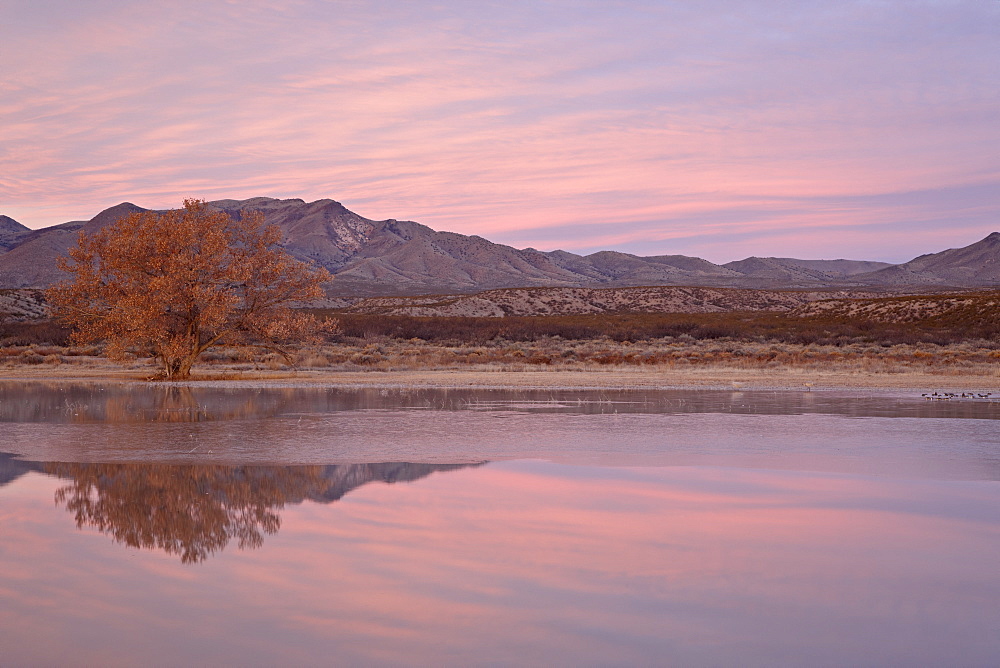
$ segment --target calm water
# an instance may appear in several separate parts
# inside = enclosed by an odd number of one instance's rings
[[[915,395],[693,391],[631,392],[231,389],[127,385],[87,386],[0,383],[0,665],[378,664],[733,665],[996,665],[1000,658],[1000,404],[987,400],[926,401]]]

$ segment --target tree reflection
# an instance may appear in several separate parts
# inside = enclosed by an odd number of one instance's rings
[[[401,463],[328,466],[241,466],[116,463],[102,464],[48,463],[43,466],[46,473],[71,479],[70,483],[56,491],[55,500],[73,514],[78,528],[94,528],[110,536],[117,542],[134,548],[157,549],[179,556],[184,563],[199,563],[223,548],[234,539],[241,550],[261,547],[265,535],[275,534],[282,524],[278,512],[287,503],[297,503],[307,499],[329,503],[352,489],[372,481],[414,480],[436,471],[457,468],[463,465],[405,464]]]
[[[181,557],[184,563],[199,563],[235,539],[242,550],[262,546],[264,535],[274,534],[281,526],[278,512],[289,497],[302,498],[321,483],[321,467],[260,467],[180,466],[137,464],[53,464],[46,467],[48,472],[73,479],[70,484],[56,491],[56,502],[74,514],[78,528],[93,527],[113,537],[115,541],[136,548],[158,548]]]

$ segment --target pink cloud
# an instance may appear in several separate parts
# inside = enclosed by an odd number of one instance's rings
[[[684,246],[684,251],[725,253],[725,239],[759,230],[759,240],[738,247],[763,253],[773,229],[785,229],[790,251],[816,247],[816,234],[895,221],[879,228],[879,239],[932,243],[950,225],[984,234],[994,228],[1000,198],[985,196],[956,211],[884,202],[851,209],[850,198],[1000,182],[995,118],[998,62],[988,55],[999,21],[996,10],[965,5],[924,7],[902,18],[893,8],[847,3],[835,10],[709,12],[636,3],[612,15],[584,6],[560,14],[520,5],[502,13],[449,4],[419,12],[409,5],[387,3],[378,16],[359,3],[329,14],[321,3],[206,5],[194,21],[187,7],[106,5],[52,26],[33,20],[30,10],[5,52],[1,105],[5,118],[0,191],[2,211],[34,226],[87,217],[123,199],[156,208],[175,206],[184,196],[336,198],[369,218],[411,218],[434,227],[503,240],[535,239],[541,248],[559,227],[578,225],[578,232],[553,241],[572,250],[606,244],[643,244],[652,253],[672,252],[671,240],[691,233],[684,213],[714,214],[719,223],[698,227],[705,244]],[[777,212],[775,202],[841,197],[843,205],[816,205],[803,228],[801,202]],[[904,223],[909,214],[934,221],[916,233]],[[725,217],[738,200],[747,214],[742,223]],[[838,233],[834,245],[853,249],[859,240]],[[620,226],[616,233],[592,232],[607,223]]]

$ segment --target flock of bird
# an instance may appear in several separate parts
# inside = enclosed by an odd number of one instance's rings
[[[936,391],[932,393],[922,393],[921,396],[928,400],[940,400],[963,399],[986,399],[991,397],[993,393],[980,393],[968,392],[956,393],[948,392],[940,393]]]

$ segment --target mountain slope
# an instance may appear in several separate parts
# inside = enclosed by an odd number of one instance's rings
[[[332,199],[307,203],[299,199],[254,198],[246,200],[219,200],[208,204],[235,216],[248,209],[261,211],[267,223],[277,225],[282,230],[282,245],[296,258],[323,266],[337,276],[332,289],[343,294],[422,293],[437,291],[471,291],[504,287],[702,283],[710,279],[729,280],[739,275],[700,259],[677,256],[646,258],[611,251],[582,256],[560,251],[546,253],[531,249],[520,250],[478,237],[437,231],[415,222],[394,220],[374,221],[359,216]],[[10,251],[0,255],[0,287],[43,287],[63,278],[54,261],[69,250],[80,231],[90,233],[130,213],[144,210],[128,202],[106,210],[84,223],[69,223],[32,232]]]
[[[768,258],[783,264],[790,265],[795,265],[834,276],[847,277],[862,273],[876,271],[893,266],[891,263],[884,262],[840,259],[830,260],[808,260],[789,258]]]
[[[236,216],[249,209],[261,211],[267,223],[277,225],[282,230],[282,245],[295,257],[325,267],[337,277],[329,290],[336,295],[424,294],[446,292],[471,292],[508,287],[611,287],[671,285],[764,288],[816,288],[846,286],[946,285],[955,287],[989,285],[1000,282],[1000,234],[994,234],[971,246],[919,257],[903,265],[850,260],[798,260],[791,258],[753,257],[719,266],[700,258],[675,255],[644,257],[607,250],[583,256],[563,251],[545,252],[496,244],[480,237],[437,231],[413,221],[369,220],[328,199],[311,202],[260,197],[243,200],[218,200],[208,204]],[[75,243],[79,230],[90,233],[130,213],[145,210],[128,202],[101,212],[89,221],[67,223],[31,232],[11,219],[0,219],[0,235],[7,229],[12,242],[0,249],[0,287],[43,287],[63,278],[54,261]]]
[[[145,210],[130,203],[122,203],[103,211],[86,223],[72,222],[31,232],[23,237],[18,245],[0,256],[0,287],[12,288],[31,287],[45,287],[65,277],[56,265],[56,258],[67,254],[68,250],[76,244],[79,232],[93,233],[102,228],[133,212]]]
[[[834,276],[828,273],[807,268],[792,261],[782,261],[777,258],[750,257],[743,260],[727,263],[723,266],[745,276],[763,282],[801,284],[799,283],[827,283],[835,280]]]
[[[843,281],[860,273],[871,272],[894,266],[889,263],[869,261],[845,260],[804,260],[792,258],[766,257],[751,257],[743,260],[727,263],[723,266],[745,276],[754,278],[761,282],[782,283],[817,283],[826,284]]]
[[[994,232],[979,241],[964,247],[920,256],[908,262],[877,271],[855,275],[851,279],[882,285],[932,285],[978,287],[1000,285],[1000,233]]]
[[[4,215],[0,215],[0,252],[6,251],[15,246],[26,236],[31,233],[31,230],[14,219]]]

